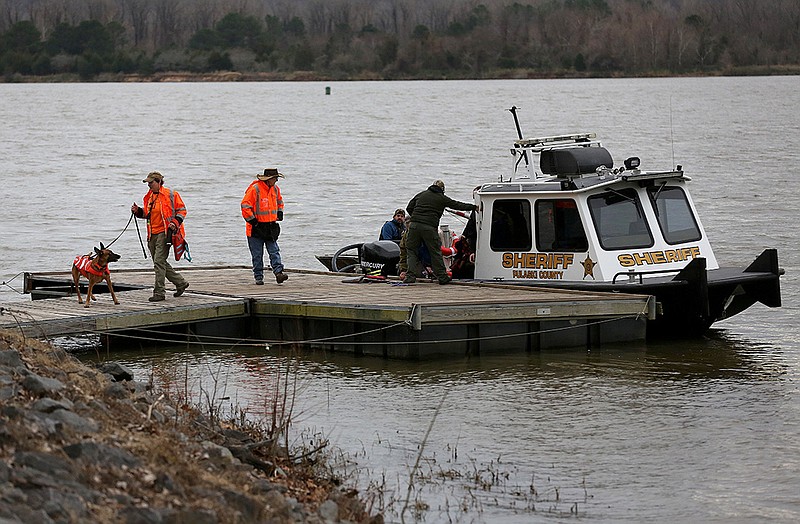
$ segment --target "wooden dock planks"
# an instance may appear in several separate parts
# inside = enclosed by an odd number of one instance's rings
[[[3,310],[0,316],[0,328],[12,329],[21,328],[27,335],[37,337],[89,333],[99,333],[164,325],[248,316],[248,300],[232,297],[210,297],[201,295],[193,296],[186,294],[180,301],[153,303],[146,301],[151,294],[150,290],[131,291],[117,292],[120,304],[114,305],[109,294],[100,294],[88,309],[78,303],[75,296],[25,302],[16,302],[0,306]]]
[[[139,289],[117,292],[120,304],[114,305],[109,294],[99,294],[89,309],[78,304],[75,296],[0,305],[0,328],[20,328],[33,337],[73,334],[82,332],[109,333],[172,324],[185,324],[251,316],[284,320],[294,318],[307,322],[315,321],[348,325],[408,323],[410,330],[419,331],[436,326],[517,323],[566,321],[585,322],[596,319],[639,316],[643,319],[654,314],[654,305],[650,297],[625,294],[592,293],[506,285],[499,283],[453,283],[444,287],[427,281],[405,286],[397,281],[362,283],[344,283],[354,275],[300,270],[286,270],[290,280],[280,285],[267,277],[263,286],[254,286],[251,269],[244,267],[180,268],[191,285],[183,296],[174,299],[168,286],[166,301],[153,303],[146,301],[152,291],[152,270],[118,270],[111,275],[115,283]],[[37,278],[68,282],[71,277],[66,273],[30,273],[26,279],[34,283]]]

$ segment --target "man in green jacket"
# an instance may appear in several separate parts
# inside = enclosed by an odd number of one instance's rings
[[[432,268],[440,285],[450,283],[451,278],[447,273],[441,250],[441,242],[439,234],[439,223],[445,208],[467,211],[479,210],[475,205],[454,200],[445,195],[445,186],[443,181],[437,180],[429,187],[412,198],[405,209],[414,217],[406,234],[406,247],[408,263],[408,271],[403,283],[412,283],[416,281],[416,277],[421,277],[421,265],[418,254],[420,245],[424,243],[431,256]]]

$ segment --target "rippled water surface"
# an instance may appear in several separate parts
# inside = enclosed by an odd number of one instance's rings
[[[140,350],[109,355],[133,367],[142,379],[187,373],[186,388],[198,397],[209,392],[220,406],[237,405],[255,417],[264,412],[280,369],[296,379],[293,440],[328,438],[341,452],[343,472],[364,491],[383,494],[374,501],[396,522],[408,499],[405,522],[550,522],[569,518],[599,522],[793,522],[799,520],[800,436],[800,346],[797,341],[798,301],[797,166],[800,162],[800,77],[755,78],[339,83],[0,85],[0,166],[3,172],[0,245],[2,264],[0,303],[28,299],[12,291],[21,287],[20,271],[67,270],[74,256],[115,238],[127,224],[130,203],[144,195],[143,174],[158,169],[188,203],[187,232],[195,265],[249,263],[238,203],[248,183],[263,167],[277,166],[287,175],[281,184],[287,208],[280,245],[289,268],[321,268],[312,255],[374,237],[391,212],[438,177],[445,180],[450,196],[467,201],[475,184],[493,180],[512,166],[508,148],[517,135],[507,108],[517,104],[525,136],[595,130],[617,160],[636,155],[647,169],[683,164],[706,230],[722,265],[745,265],[766,247],[778,247],[783,276],[783,308],[757,307],[720,324],[702,341],[603,348],[599,351],[560,351],[436,362],[398,362],[331,354],[289,355],[243,344],[213,348],[142,341]],[[147,267],[134,229],[128,229],[114,246],[124,257],[119,267]],[[413,470],[415,490],[407,490]]]

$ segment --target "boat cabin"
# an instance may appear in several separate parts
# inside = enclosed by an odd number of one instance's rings
[[[640,169],[638,157],[626,159],[622,166],[615,167],[611,154],[596,140],[594,132],[517,140],[511,150],[514,161],[513,175],[481,186],[475,197],[481,211],[476,214],[475,261],[475,278],[482,280],[541,282],[557,285],[561,282],[605,282],[618,284],[677,273],[694,258],[703,257],[709,270],[719,268],[686,186],[688,179],[680,166],[671,171],[645,171]]]

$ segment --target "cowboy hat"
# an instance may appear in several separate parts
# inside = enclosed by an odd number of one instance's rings
[[[265,181],[272,178],[285,178],[283,174],[279,172],[277,168],[265,168],[263,174],[258,174],[257,176],[258,180]]]

